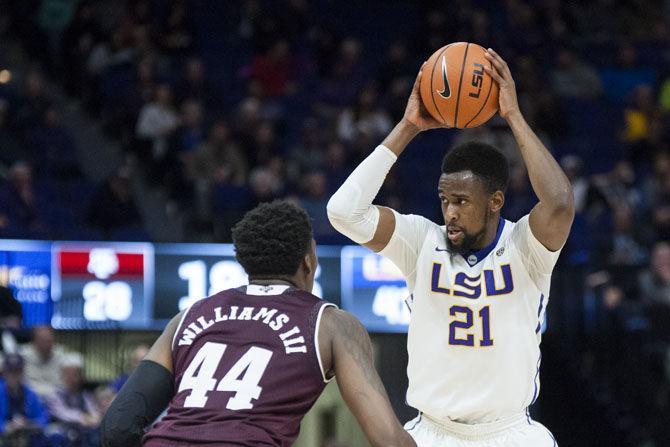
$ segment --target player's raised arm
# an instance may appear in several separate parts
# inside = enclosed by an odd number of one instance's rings
[[[175,316],[168,324],[163,332],[152,346],[147,356],[143,359],[119,392],[102,420],[101,427],[102,447],[140,447],[145,427],[156,419],[167,406],[174,393],[174,382],[172,364],[172,346],[173,338],[183,312]]]
[[[566,176],[556,161],[527,123],[519,109],[514,81],[507,63],[494,51],[490,49],[484,54],[494,67],[483,67],[499,85],[499,113],[509,123],[525,163],[533,189],[539,199],[539,203],[531,211],[529,219],[530,227],[535,238],[551,251],[559,250],[567,239],[574,215],[574,200],[571,186]]]
[[[320,349],[324,369],[335,375],[342,396],[361,426],[372,447],[416,447],[414,440],[401,426],[391,406],[386,391],[373,365],[372,348],[367,331],[353,315],[335,308],[329,308],[324,311],[322,322],[319,331]]]
[[[407,145],[419,132],[444,126],[429,115],[421,101],[419,87],[422,70],[420,70],[416,79],[405,110],[404,116],[384,140],[352,173],[331,198],[327,207],[330,222],[337,230],[354,241],[377,252],[385,248],[392,236],[395,228],[395,216],[389,208],[373,206],[372,202],[379,191],[388,172]]]

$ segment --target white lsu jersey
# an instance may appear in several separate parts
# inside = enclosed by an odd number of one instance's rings
[[[412,296],[408,299],[411,315],[408,337],[408,404],[437,420],[450,420],[468,424],[486,423],[508,418],[525,411],[538,397],[541,329],[548,300],[551,272],[560,252],[547,250],[532,234],[527,215],[515,223],[500,219],[495,240],[488,247],[464,256],[447,251],[445,228],[419,216],[395,213],[396,227],[390,242],[379,254],[394,262],[403,273]]]

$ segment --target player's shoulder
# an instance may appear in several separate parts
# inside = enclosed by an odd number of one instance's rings
[[[439,229],[440,225],[425,217],[420,215],[414,214],[403,214],[397,211],[393,210],[396,220],[398,220],[405,224],[420,228],[426,230],[435,229]]]
[[[510,242],[515,243],[518,238],[523,236],[528,229],[528,215],[524,215],[524,216],[517,220],[518,221],[513,221],[505,219],[501,220],[504,224],[500,240],[505,243]]]
[[[330,336],[335,336],[347,338],[350,337],[357,337],[363,334],[368,334],[365,328],[358,318],[349,312],[332,305],[329,305],[324,307],[321,325]]]

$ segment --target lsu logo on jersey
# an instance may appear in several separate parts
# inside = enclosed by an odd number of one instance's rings
[[[448,272],[443,272],[443,264],[438,262],[433,262],[431,274],[431,291],[437,293],[444,294],[456,297],[462,297],[470,299],[476,299],[480,297],[484,291],[485,296],[492,296],[503,295],[511,293],[514,288],[514,284],[512,272],[510,264],[501,265],[497,273],[491,269],[484,269],[478,276],[469,276],[463,272],[458,272],[454,275],[449,287],[443,286],[444,282],[444,277],[448,277]]]

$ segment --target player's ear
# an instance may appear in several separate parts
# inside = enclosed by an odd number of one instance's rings
[[[503,192],[499,190],[495,191],[490,199],[489,204],[491,212],[495,213],[500,211],[504,204],[505,198]]]
[[[312,264],[311,255],[310,253],[306,253],[303,258],[302,262],[304,271],[308,275],[312,273],[313,268]]]
[[[304,256],[302,261],[304,270],[308,275],[313,273],[316,269],[317,264],[316,257],[316,243],[313,238],[311,241],[310,249]]]

